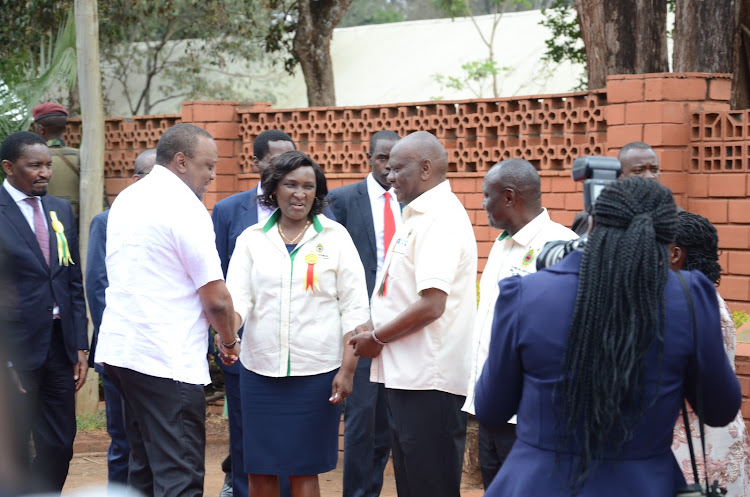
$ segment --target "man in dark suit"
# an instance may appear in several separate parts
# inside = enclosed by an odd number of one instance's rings
[[[87,259],[86,286],[89,308],[94,329],[88,367],[94,367],[101,377],[105,401],[107,430],[111,440],[107,455],[108,469],[108,482],[127,484],[130,448],[127,440],[123,412],[122,399],[105,368],[93,363],[99,329],[101,324],[105,306],[105,291],[108,286],[108,281],[105,263],[106,249],[106,230],[110,210],[106,210],[93,218],[90,225]],[[153,169],[156,159],[156,149],[149,149],[139,154],[135,161],[132,182],[134,183],[147,175]]]
[[[20,382],[31,416],[25,429],[33,433],[36,456],[31,464],[34,483],[40,490],[60,492],[64,484],[73,452],[73,441],[76,433],[75,410],[75,393],[85,382],[88,366],[86,355],[88,348],[86,311],[75,220],[71,206],[68,202],[46,194],[52,169],[50,150],[41,136],[28,132],[10,134],[3,142],[0,153],[6,178],[0,191],[0,242],[5,248],[17,300],[16,311],[20,319],[20,328],[9,331],[8,341],[15,352],[11,360]]]
[[[370,142],[370,150],[367,155],[371,166],[371,174],[363,181],[333,190],[330,194],[331,206],[338,222],[347,228],[357,248],[365,270],[368,291],[371,296],[377,275],[381,269],[390,240],[401,221],[400,209],[390,184],[387,180],[390,151],[400,137],[393,131],[383,130],[373,135]],[[344,415],[345,423],[343,497],[378,497],[383,481],[383,471],[388,459],[390,446],[384,384],[369,382],[371,359],[360,357],[355,374],[352,394],[346,400]]]

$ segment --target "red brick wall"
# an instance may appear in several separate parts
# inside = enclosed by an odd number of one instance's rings
[[[481,183],[485,171],[497,161],[511,157],[524,157],[537,167],[542,178],[543,202],[555,220],[568,226],[582,206],[581,187],[570,180],[569,171],[573,160],[580,155],[597,154],[615,155],[624,144],[637,139],[652,144],[660,157],[663,183],[673,189],[679,206],[708,217],[719,229],[724,273],[720,290],[733,309],[750,310],[750,234],[747,193],[750,188],[748,113],[728,113],[729,76],[693,73],[610,76],[606,91],[493,99],[429,102],[338,108],[273,109],[267,103],[245,104],[238,102],[184,102],[181,115],[140,116],[131,119],[111,118],[106,121],[107,150],[105,172],[107,192],[111,200],[130,182],[134,157],[145,148],[154,147],[162,131],[178,122],[192,122],[209,131],[216,140],[219,151],[217,178],[204,199],[209,210],[220,199],[253,186],[258,178],[251,170],[252,140],[265,129],[280,128],[290,134],[300,148],[323,165],[332,188],[360,180],[370,171],[365,155],[371,135],[381,129],[391,129],[403,135],[416,130],[431,131],[445,144],[451,165],[449,175],[455,191],[463,201],[475,226],[482,270],[492,240],[498,235],[488,228],[481,206]],[[68,137],[73,146],[80,142],[80,122],[72,121]]]

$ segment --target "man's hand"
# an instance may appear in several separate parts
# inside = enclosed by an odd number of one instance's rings
[[[76,383],[75,390],[77,393],[84,384],[86,380],[88,370],[88,366],[87,357],[86,351],[82,350],[78,350],[78,363],[73,366],[73,378]]]
[[[240,350],[240,340],[238,337],[236,342],[232,348],[225,347],[221,342],[221,339],[218,333],[214,336],[214,340],[218,353],[218,357],[225,366],[231,366],[236,363],[239,358]]]
[[[361,331],[359,325],[355,331],[357,333],[349,339],[348,345],[354,346],[354,355],[369,358],[374,358],[379,355],[383,347],[375,341],[372,335],[372,331],[363,329]]]

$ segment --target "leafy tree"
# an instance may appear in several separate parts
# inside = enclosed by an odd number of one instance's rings
[[[335,93],[330,46],[334,28],[338,26],[353,0],[265,0],[264,7],[266,18],[271,20],[258,27],[258,31],[264,31],[265,50],[270,54],[285,57],[285,67],[291,74],[298,63],[301,67],[307,87],[308,102],[309,106],[335,106]]]
[[[375,24],[381,24],[404,21],[406,18],[399,4],[395,2],[390,2],[386,0],[353,0],[350,7],[340,22],[339,27],[346,27]]]
[[[483,97],[483,90],[486,82],[501,73],[508,73],[513,72],[511,68],[506,66],[500,67],[495,60],[486,59],[484,60],[472,61],[462,65],[463,74],[459,77],[453,76],[447,76],[440,74],[433,74],[433,79],[444,89],[448,88],[460,91],[466,89],[479,99]],[[443,97],[432,97],[436,100],[441,100]]]
[[[29,129],[32,118],[32,107],[36,105],[55,87],[61,84],[71,89],[75,84],[77,72],[76,57],[75,21],[71,9],[58,28],[54,36],[50,36],[38,33],[41,37],[36,44],[25,48],[21,51],[23,58],[16,56],[14,66],[3,64],[0,68],[0,135],[5,136],[16,131]]]
[[[254,43],[253,19],[261,10],[257,2],[237,0],[109,0],[99,3],[101,56],[112,76],[122,87],[124,96],[132,114],[150,114],[154,105],[173,99],[230,98],[235,97],[232,78],[226,83],[218,84],[213,76],[215,72],[227,71],[230,61],[258,59],[259,53]],[[157,88],[163,97],[155,99],[154,92]],[[140,75],[144,80],[134,82],[133,75]]]
[[[542,9],[543,20],[539,24],[548,28],[552,34],[550,38],[545,40],[546,50],[542,60],[557,63],[566,61],[586,65],[586,55],[577,16],[572,6],[572,0],[553,0],[549,7]],[[584,89],[589,85],[585,76],[580,79],[575,91]]]
[[[471,62],[461,67],[466,71],[465,85],[470,81],[478,81],[490,75],[492,83],[492,93],[495,98],[500,97],[499,76],[503,71],[507,72],[509,68],[499,67],[495,60],[494,41],[500,21],[507,10],[520,7],[529,7],[531,3],[527,0],[484,0],[484,6],[489,9],[492,16],[492,24],[488,33],[483,32],[476,20],[471,2],[467,0],[432,0],[434,5],[452,18],[463,16],[469,17],[481,39],[487,48],[488,54],[486,58]]]
[[[23,81],[29,79],[28,66],[29,61],[39,57],[40,45],[56,39],[58,31],[67,18],[67,13],[72,10],[74,0],[0,0],[0,73],[5,83],[11,85],[18,81]]]

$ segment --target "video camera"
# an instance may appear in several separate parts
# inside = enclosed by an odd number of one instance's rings
[[[586,212],[591,213],[597,197],[606,186],[616,181],[620,174],[621,168],[619,160],[611,157],[597,156],[587,156],[578,158],[574,161],[571,174],[574,181],[583,181],[584,204]],[[577,239],[565,241],[561,240],[547,242],[537,258],[536,265],[538,271],[558,262],[567,255],[574,250],[585,250],[586,244],[586,235]]]

